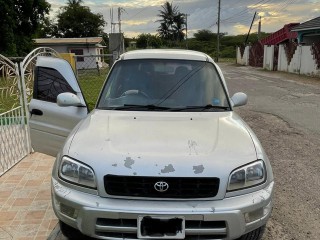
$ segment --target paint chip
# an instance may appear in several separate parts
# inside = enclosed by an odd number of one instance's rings
[[[130,157],[128,157],[123,161],[125,161],[124,166],[127,168],[132,169],[132,165],[136,162]]]
[[[170,165],[165,166],[165,168],[161,170],[161,173],[168,173],[176,171],[175,170],[172,164],[168,164]]]
[[[199,174],[203,172],[204,170],[204,166],[203,165],[199,165],[197,166],[193,166],[193,170],[195,174]]]

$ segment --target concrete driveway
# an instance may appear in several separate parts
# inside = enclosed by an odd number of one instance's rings
[[[47,239],[58,222],[51,207],[51,195],[50,191],[51,177],[51,169],[55,158],[38,153],[34,153],[25,158],[2,176],[0,178],[0,240],[42,240]]]

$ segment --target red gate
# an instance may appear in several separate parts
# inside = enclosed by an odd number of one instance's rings
[[[264,49],[264,47],[260,41],[258,41],[251,46],[250,51],[249,61],[249,65],[255,67],[263,67]]]
[[[279,47],[280,46],[276,45],[274,47],[274,52],[273,67],[273,71],[277,71],[278,67],[278,59],[279,51]]]

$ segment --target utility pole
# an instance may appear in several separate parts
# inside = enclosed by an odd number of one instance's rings
[[[190,14],[184,14],[186,19],[186,47],[188,50],[188,16],[190,16]]]
[[[260,41],[261,37],[261,15],[260,18],[258,28],[258,41]]]
[[[118,22],[113,22],[113,16],[114,18],[113,12],[113,8],[110,9],[111,25],[111,33],[115,33],[115,26],[118,25],[119,32],[120,34],[122,30],[121,27],[121,16],[122,12],[125,12],[125,9],[121,7],[119,7],[118,10]]]
[[[220,46],[220,18],[221,4],[221,0],[218,0],[218,19],[217,26],[218,24],[217,37],[217,49],[216,62],[219,62]]]
[[[118,20],[119,28],[119,32],[120,34],[122,30],[121,27],[121,16],[122,12],[125,12],[125,9],[121,7],[119,7],[118,10]]]
[[[245,45],[246,47],[247,43],[252,27],[252,26],[254,22],[257,12],[255,12],[254,17],[253,17],[249,31],[245,41]]]

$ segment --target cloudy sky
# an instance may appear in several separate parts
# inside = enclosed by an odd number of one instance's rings
[[[262,31],[267,32],[273,32],[283,27],[284,24],[298,22],[304,22],[313,18],[320,16],[320,0],[221,0],[221,32],[226,32],[230,35],[242,34],[247,32],[253,17],[255,10],[262,19]],[[83,0],[83,5],[88,6],[95,13],[102,13],[107,23],[105,30],[109,34],[111,26],[110,9],[114,8],[114,22],[118,22],[117,9],[119,7],[124,9],[121,17],[122,21],[122,29],[126,37],[134,37],[141,33],[148,33],[155,34],[159,24],[157,15],[162,6],[167,1],[163,0]],[[168,0],[179,7],[180,12],[189,14],[188,21],[188,34],[191,35],[201,29],[206,29],[217,32],[218,6],[218,0]],[[67,0],[46,0],[51,4],[52,10],[51,16],[53,17],[60,7],[66,5]],[[258,27],[258,17],[253,26],[253,32],[256,32]]]

